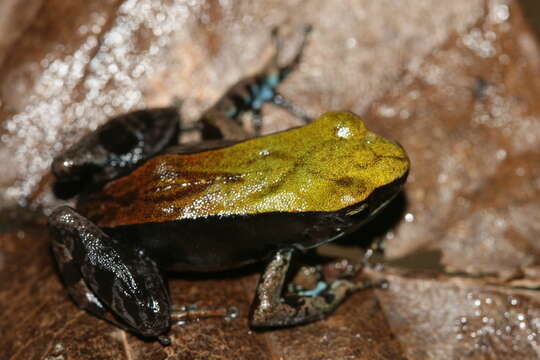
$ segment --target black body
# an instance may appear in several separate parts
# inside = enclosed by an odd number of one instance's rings
[[[164,269],[179,271],[211,271],[227,269],[258,261],[265,260],[279,249],[294,248],[301,250],[315,247],[355,230],[371,218],[374,211],[393,198],[400,190],[405,178],[401,178],[376,190],[363,202],[356,205],[352,208],[347,208],[334,212],[321,212],[267,213],[250,215],[216,216],[193,219],[185,219],[171,222],[128,225],[102,229],[107,233],[122,243],[129,243],[145,249]],[[354,211],[354,215],[346,214]]]

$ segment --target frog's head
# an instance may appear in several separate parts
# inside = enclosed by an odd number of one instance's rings
[[[320,174],[333,181],[325,183],[324,192],[333,196],[320,196],[322,208],[326,207],[330,211],[342,210],[346,215],[370,218],[379,212],[400,190],[407,177],[410,163],[405,150],[397,143],[368,130],[362,120],[357,116],[348,112],[336,111],[324,114],[313,123],[314,128],[318,133],[318,139],[326,139],[312,155],[310,160],[317,166]]]

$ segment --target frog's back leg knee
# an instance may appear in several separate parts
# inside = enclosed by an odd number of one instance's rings
[[[56,157],[52,165],[53,172],[60,182],[70,182],[83,181],[99,185],[125,174],[146,159],[153,156],[168,146],[176,143],[179,130],[179,118],[178,109],[174,107],[135,111],[113,118],[69,148],[63,153]]]
[[[161,335],[167,331],[170,325],[170,308],[168,294],[159,271],[154,261],[138,250],[121,244],[107,235],[95,225],[71,208],[65,206],[57,209],[50,215],[49,224],[53,233],[52,245],[54,254],[64,281],[72,297],[79,306],[122,327],[145,336],[154,337]],[[111,318],[109,311],[113,313]]]

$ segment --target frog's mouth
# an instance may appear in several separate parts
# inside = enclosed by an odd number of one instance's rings
[[[366,200],[347,208],[342,211],[347,216],[355,218],[362,218],[362,223],[369,220],[375,216],[391,202],[401,191],[408,175],[408,170],[404,175],[392,182],[378,188],[371,193]]]
[[[315,232],[310,238],[319,239],[322,241],[307,242],[304,244],[295,244],[295,247],[303,251],[320,246],[325,243],[331,242],[345,235],[353,232],[371,220],[399,194],[406,180],[408,172],[401,177],[388,184],[382,186],[378,188],[369,195],[367,199],[359,203],[341,210],[336,213],[319,213],[323,222],[329,221],[335,223],[335,232],[327,237],[319,236],[317,230],[318,226],[308,229]]]

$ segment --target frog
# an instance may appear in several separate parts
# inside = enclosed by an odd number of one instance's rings
[[[113,118],[53,160],[52,169],[59,182],[86,179],[92,184],[80,193],[75,207],[64,205],[57,207],[49,216],[52,251],[65,286],[74,302],[81,308],[145,339],[155,339],[165,346],[172,343],[168,335],[174,320],[213,313],[171,304],[165,278],[168,272],[196,272],[223,271],[257,263],[266,264],[258,284],[249,316],[249,325],[256,330],[302,324],[320,320],[332,313],[348,295],[372,285],[346,277],[322,283],[311,291],[290,287],[292,294],[283,295],[292,261],[303,253],[354,232],[380,212],[401,190],[409,172],[409,160],[405,151],[398,143],[369,131],[360,117],[348,111],[330,111],[313,120],[281,98],[275,89],[293,67],[290,63],[280,67],[274,64],[270,69],[250,82],[241,81],[202,117],[231,119],[244,111],[258,113],[262,102],[279,103],[306,122],[303,126],[259,137],[174,146],[180,130],[178,110],[174,107],[140,110]],[[251,96],[239,99],[237,89],[249,89]],[[229,308],[220,314],[233,315]],[[297,53],[292,64],[301,57]]]

